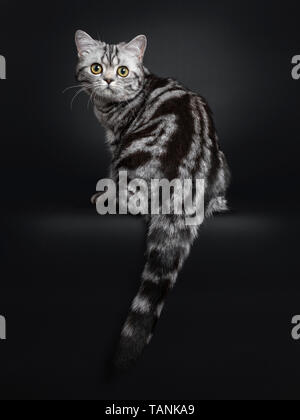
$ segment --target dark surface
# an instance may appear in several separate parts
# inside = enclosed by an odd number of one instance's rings
[[[300,83],[291,79],[291,57],[300,53],[298,16],[300,11],[299,2],[255,1],[249,2],[167,1],[162,2],[116,1],[112,4],[93,1],[53,2],[37,6],[35,2],[15,6],[6,1],[1,2],[0,53],[7,58],[7,81],[0,81],[1,133],[1,253],[0,314],[7,316],[8,340],[0,343],[0,399],[299,399],[299,343],[291,340],[291,318],[300,313],[300,293],[298,260],[299,216],[299,143],[298,126]],[[82,29],[111,42],[129,39],[141,32],[149,36],[146,65],[158,74],[174,76],[206,97],[214,111],[221,142],[233,172],[233,183],[230,193],[231,213],[209,221],[204,227],[165,310],[152,343],[134,370],[113,381],[107,380],[107,372],[122,324],[137,288],[144,261],[145,229],[142,220],[129,217],[99,217],[88,203],[97,181],[107,175],[109,156],[105,148],[102,130],[90,111],[86,110],[87,98],[80,97],[70,112],[71,93],[62,94],[63,89],[74,84],[75,49],[73,40],[75,29]]]

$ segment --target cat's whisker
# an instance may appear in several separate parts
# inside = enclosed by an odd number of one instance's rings
[[[76,91],[76,93],[73,97],[71,101],[71,111],[73,108],[73,104],[75,100],[79,95],[81,93],[86,90],[86,87],[81,88],[77,93]]]
[[[91,104],[94,99],[95,91],[96,93],[95,89],[93,89],[88,101],[87,105],[87,109],[89,109],[90,104],[90,102]]]
[[[95,90],[94,97],[94,102],[96,100],[97,92],[97,90]],[[99,88],[98,89],[99,91]]]
[[[88,87],[88,85],[87,85],[80,84],[76,85],[68,87],[62,91],[63,94],[72,89],[83,87],[83,86]]]
[[[101,84],[99,87],[95,89],[94,96],[93,100],[94,98],[94,102],[97,98],[98,90],[101,94]]]

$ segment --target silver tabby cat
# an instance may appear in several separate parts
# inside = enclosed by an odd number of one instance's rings
[[[137,37],[130,42],[110,45],[92,38],[85,32],[79,30],[75,36],[79,59],[76,75],[93,102],[96,116],[106,130],[108,144],[112,153],[111,176],[117,183],[119,171],[127,171],[129,179],[142,179],[149,183],[154,179],[205,179],[205,209],[207,217],[216,212],[226,211],[227,207],[225,194],[231,178],[224,154],[220,150],[211,111],[203,98],[187,89],[173,79],[160,78],[150,73],[142,64],[148,39],[142,35]],[[134,301],[122,332],[116,362],[119,367],[128,367],[139,357],[147,343],[151,340],[154,328],[161,313],[168,293],[174,286],[179,273],[197,235],[199,226],[187,226],[184,215],[154,215],[147,218],[148,227],[147,262],[142,275],[141,287]]]

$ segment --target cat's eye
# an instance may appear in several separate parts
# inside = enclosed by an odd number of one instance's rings
[[[129,74],[129,70],[126,66],[122,66],[120,67],[119,67],[117,71],[118,75],[124,78],[128,76]]]
[[[96,63],[91,66],[91,70],[92,74],[96,75],[100,75],[103,71],[103,69],[101,65]]]

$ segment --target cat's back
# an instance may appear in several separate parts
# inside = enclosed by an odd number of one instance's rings
[[[181,176],[181,168],[185,167],[189,173],[195,173],[200,170],[200,163],[203,147],[207,147],[210,161],[212,154],[218,153],[214,126],[208,106],[202,97],[186,88],[177,81],[170,78],[162,78],[152,75],[148,75],[145,85],[145,101],[143,107],[137,115],[129,130],[123,138],[120,165],[124,167],[129,166],[134,169],[151,162],[151,167],[158,170],[171,180]]]
[[[171,78],[165,78],[159,77],[155,75],[149,75],[147,79],[145,87],[146,93],[146,106],[147,110],[159,110],[162,106],[166,111],[166,106],[174,111],[180,111],[180,107],[176,108],[181,102],[181,98],[190,99],[198,95],[189,90],[176,80]]]
[[[148,74],[145,86],[146,98],[145,105],[142,114],[142,118],[140,122],[144,123],[153,120],[169,118],[169,121],[173,116],[188,128],[187,124],[191,124],[191,129],[195,124],[199,124],[200,120],[207,119],[211,120],[212,114],[206,100],[203,97],[187,88],[183,84],[172,78],[163,78],[152,74]]]

